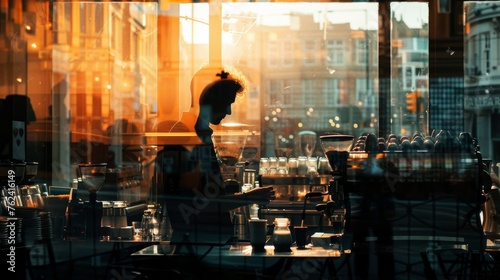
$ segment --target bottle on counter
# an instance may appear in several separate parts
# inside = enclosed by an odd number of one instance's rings
[[[257,204],[252,204],[250,207],[250,218],[259,218],[259,205]],[[259,188],[260,186],[260,185],[259,181],[255,181],[254,184],[254,188]]]
[[[151,237],[152,235],[152,241],[161,241],[162,237],[161,226],[161,219],[162,213],[160,205],[156,204],[150,204],[152,205],[148,205],[148,210],[150,210],[152,214],[152,223],[151,228],[152,232]]]
[[[85,218],[84,203],[78,198],[77,189],[72,188],[70,192],[70,199],[66,208],[65,216],[64,237],[65,240],[70,240],[85,239],[86,227]]]
[[[156,215],[153,215],[152,222],[152,227],[151,225],[152,231],[152,240],[155,241],[161,241],[162,237],[160,222],[161,222],[160,218],[156,217]]]
[[[153,215],[151,211],[152,210],[144,210],[144,212],[141,223],[141,229],[142,241],[152,241],[153,239]]]
[[[258,204],[252,204],[250,207],[250,219],[255,218],[259,218],[259,208]]]

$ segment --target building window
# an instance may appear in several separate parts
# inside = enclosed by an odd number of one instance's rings
[[[293,66],[293,43],[290,41],[287,41],[283,42],[283,66]]]
[[[70,44],[71,40],[71,32],[70,34],[71,26],[71,11],[70,6],[66,3],[64,4],[54,5],[53,10],[54,8],[54,14],[55,20],[54,18],[53,34],[54,38],[53,39],[54,44],[62,44],[60,45]]]
[[[303,45],[304,47],[303,53],[304,57],[304,65],[306,65],[311,66],[316,64],[316,58],[315,60],[316,50],[316,46],[315,41],[311,40],[306,40]]]
[[[96,5],[95,10],[94,19],[95,17],[94,25],[95,23],[95,32],[97,36],[95,36],[95,47],[102,47],[102,36],[99,35],[103,33],[103,21],[104,15],[103,6],[101,5]]]
[[[268,45],[268,63],[269,67],[274,67],[278,66],[278,58],[280,57],[279,52],[278,42],[269,42]]]
[[[339,95],[340,91],[339,86],[339,80],[337,79],[326,79],[325,82],[324,92],[324,96],[323,100],[324,102],[324,106],[327,107],[337,106],[339,102]]]
[[[490,35],[488,32],[484,32],[470,37],[469,42],[469,65],[468,74],[472,76],[479,76],[490,72]]]
[[[359,106],[363,106],[372,105],[374,104],[368,104],[373,101],[372,100],[371,96],[373,96],[374,88],[374,84],[372,79],[362,78],[357,78],[356,81],[356,97],[357,105]]]
[[[273,79],[268,81],[268,101],[269,107],[275,108],[276,107],[284,107],[291,106],[291,93],[291,80],[285,80]]]
[[[368,48],[366,39],[356,39],[355,42],[355,46],[356,64],[359,66],[363,66],[367,65],[368,53]]]
[[[328,63],[333,66],[345,65],[345,53],[346,49],[345,45],[345,41],[340,39],[334,39],[332,40],[327,40],[326,42],[327,54],[327,63]]]
[[[268,59],[268,67],[288,66],[288,67],[293,65],[293,43],[290,41],[283,42],[268,42],[268,50],[269,54]]]
[[[467,74],[471,76],[474,76],[479,75],[479,70],[477,61],[478,57],[476,42],[478,37],[474,35],[469,38],[468,43],[468,63],[469,67],[467,69]]]
[[[322,91],[320,89],[318,84],[319,80],[315,79],[304,79],[302,82],[302,87],[303,93],[302,98],[303,96],[303,104],[306,106],[314,106],[314,100],[316,100],[318,96],[318,93]]]
[[[483,48],[484,59],[482,65],[485,70],[485,73],[490,73],[490,34],[486,32],[482,36],[484,41]]]
[[[87,7],[86,3],[81,3],[79,4],[80,10],[80,24],[79,28],[80,32],[81,33],[85,34],[86,32],[86,22],[87,18],[86,7]]]

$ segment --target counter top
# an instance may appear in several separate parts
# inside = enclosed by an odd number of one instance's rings
[[[207,275],[215,275],[217,279],[267,279],[291,279],[296,276],[305,275],[309,277],[299,279],[347,279],[343,274],[348,274],[349,268],[348,263],[350,252],[311,246],[306,249],[298,250],[295,246],[291,246],[291,252],[275,252],[272,245],[265,245],[265,252],[259,253],[253,252],[251,245],[247,242],[223,246],[192,246],[197,255],[187,254],[183,252],[173,253],[174,246],[163,243],[156,245],[152,245],[131,254],[136,270],[143,274],[154,278],[158,275],[170,275],[173,271],[183,276],[187,275],[193,279],[211,278]]]
[[[350,251],[341,252],[339,249],[326,249],[322,247],[307,246],[306,249],[297,249],[297,247],[292,246],[290,252],[274,252],[274,245],[265,245],[265,252],[253,252],[251,245],[246,242],[236,244],[217,247],[213,247],[209,249],[209,255],[225,256],[230,257],[250,257],[298,258],[312,257],[317,258],[337,258],[341,257],[343,253],[349,253]],[[183,255],[185,253],[174,253],[174,246],[166,243],[151,245],[132,254],[132,257],[151,257]]]

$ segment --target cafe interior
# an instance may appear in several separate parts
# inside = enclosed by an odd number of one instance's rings
[[[113,1],[0,0],[0,200],[0,258],[4,275],[16,279],[314,279],[500,279],[500,92],[500,2],[436,0],[418,1],[191,1],[187,0]],[[208,146],[215,155],[219,179],[215,192],[201,192],[192,184],[208,163],[199,158],[186,175],[185,153],[194,154],[198,146],[207,144],[195,128],[203,113],[202,94],[213,89],[229,93],[228,82],[242,86],[220,123],[212,122]],[[245,198],[243,206],[202,216],[193,224],[184,215],[202,213],[212,199],[223,197]],[[172,183],[191,190],[188,205],[169,192]],[[271,189],[273,196],[267,201],[247,199],[260,190]]]

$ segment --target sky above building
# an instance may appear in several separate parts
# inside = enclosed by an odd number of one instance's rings
[[[281,3],[256,2],[248,3],[237,3],[239,2],[222,3],[222,15],[223,21],[230,24],[240,19],[241,15],[256,14],[255,24],[270,26],[285,26],[290,25],[290,14],[309,14],[313,15],[315,21],[319,23],[321,29],[326,20],[332,23],[349,23],[352,30],[374,30],[378,29],[378,3]],[[197,3],[193,4],[181,4],[179,11],[179,15],[181,19],[182,34],[186,42],[204,43],[208,43],[208,24],[211,11],[210,3]],[[424,24],[428,23],[428,3],[418,3],[394,2],[390,5],[396,19],[402,19],[411,28],[419,28]],[[223,41],[230,43],[232,36],[223,33]]]

